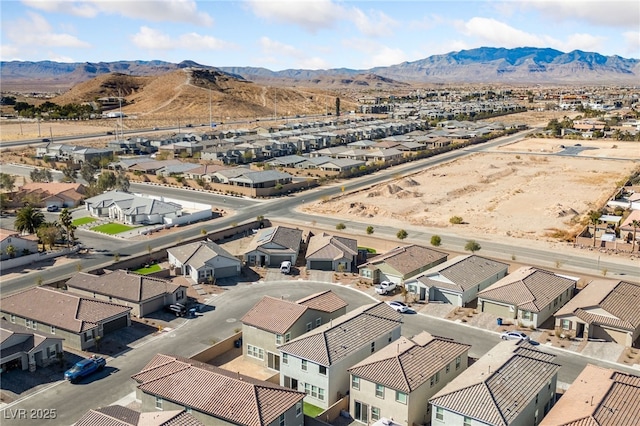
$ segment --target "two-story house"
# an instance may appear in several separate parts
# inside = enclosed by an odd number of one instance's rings
[[[279,347],[281,355],[280,384],[286,387],[303,391],[307,394],[305,401],[322,408],[327,408],[346,395],[350,388],[348,369],[372,354],[399,338],[401,331],[402,315],[394,310],[385,303],[381,302],[375,304],[362,306]]]
[[[294,302],[269,296],[265,296],[245,314],[242,320],[243,352],[245,360],[276,370],[280,370],[281,361],[278,346],[287,343],[309,331],[345,314],[347,303],[331,291],[320,292]]]

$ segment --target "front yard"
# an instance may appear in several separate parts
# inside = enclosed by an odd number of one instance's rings
[[[72,223],[76,227],[91,223],[97,221],[97,219],[90,217],[86,216],[88,217],[83,217],[73,220]]]
[[[137,227],[129,226],[117,223],[109,223],[101,225],[91,228],[92,231],[100,232],[111,235],[115,235],[124,232],[128,231]]]
[[[162,269],[160,265],[158,264],[154,264],[132,271],[139,274],[145,275],[161,271]]]

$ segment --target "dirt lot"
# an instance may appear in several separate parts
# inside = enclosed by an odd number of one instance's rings
[[[498,148],[490,152],[479,153],[377,186],[371,190],[346,195],[332,201],[315,203],[305,207],[304,211],[374,224],[404,228],[411,225],[431,228],[435,232],[463,234],[473,238],[485,238],[489,234],[499,238],[513,238],[555,241],[550,235],[558,230],[574,232],[580,228],[580,222],[588,210],[601,207],[616,188],[616,183],[626,178],[636,166],[640,155],[636,144],[616,142],[617,149],[612,141],[578,141],[584,150],[576,156],[547,155],[561,150],[559,144],[568,142],[556,139],[527,139],[520,142]],[[453,216],[460,216],[465,223],[453,226],[448,220]],[[620,160],[603,159],[609,155]]]

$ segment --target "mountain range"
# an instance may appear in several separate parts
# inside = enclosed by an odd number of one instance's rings
[[[342,68],[323,70],[290,69],[278,71],[257,67],[213,67],[189,61],[174,63],[159,61],[125,61],[90,63],[62,63],[49,61],[31,62],[16,61],[0,62],[0,75],[2,79],[3,90],[42,90],[46,87],[57,90],[65,90],[78,83],[109,73],[119,73],[138,76],[152,76],[187,68],[201,68],[225,73],[237,79],[278,84],[316,85],[325,87],[349,85],[374,88],[433,83],[570,84],[637,84],[640,80],[640,60],[576,50],[566,53],[554,49],[525,47],[512,49],[485,47],[432,56],[420,60],[364,70]]]

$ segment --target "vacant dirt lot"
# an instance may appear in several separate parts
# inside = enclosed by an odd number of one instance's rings
[[[471,238],[485,238],[490,235],[500,238],[513,238],[558,241],[550,236],[558,230],[574,232],[581,228],[579,224],[586,212],[603,205],[616,188],[616,183],[627,177],[636,166],[640,155],[636,144],[616,142],[618,148],[612,148],[613,142],[581,142],[581,148],[587,148],[577,156],[548,155],[561,150],[559,144],[568,142],[555,139],[527,139],[515,144],[501,147],[491,152],[476,154],[380,185],[368,191],[349,194],[332,201],[315,203],[306,207],[306,211],[356,221],[402,228],[413,225],[430,228],[437,232],[465,235]],[[453,225],[448,220],[453,216],[462,216],[463,224]],[[621,160],[604,159],[610,155]]]

